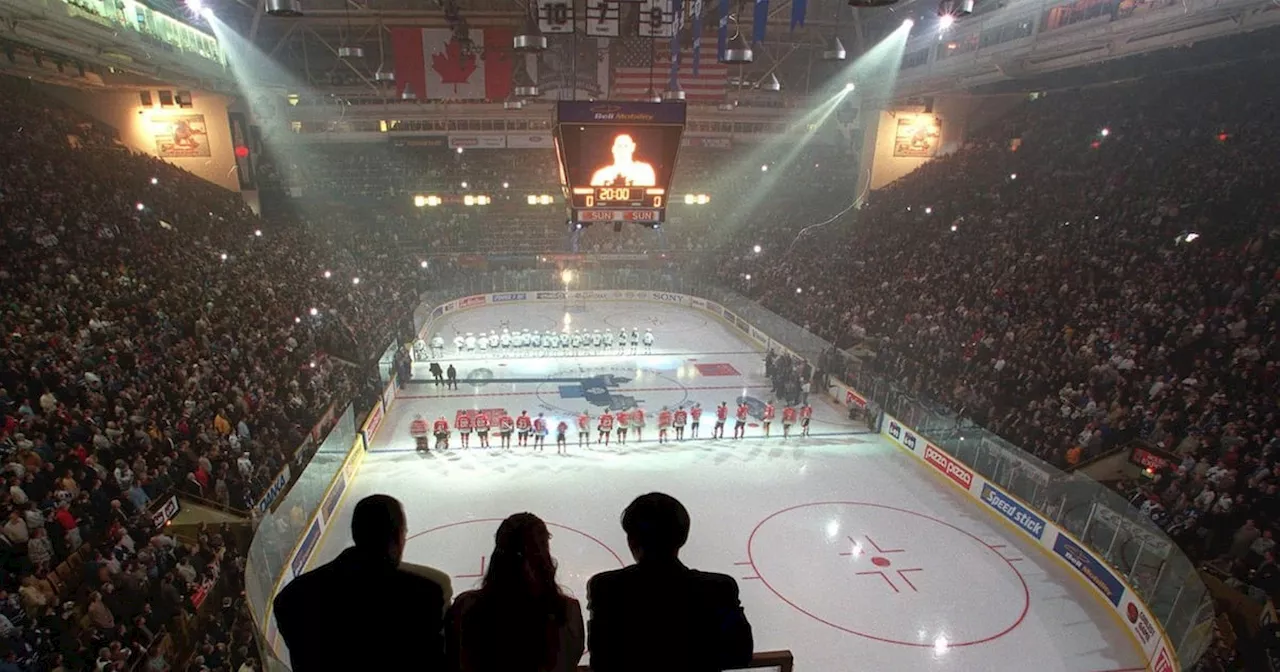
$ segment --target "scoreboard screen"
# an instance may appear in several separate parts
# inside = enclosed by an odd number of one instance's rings
[[[663,220],[671,178],[675,167],[685,120],[684,103],[580,102],[560,102],[557,109],[556,146],[562,180],[575,222],[633,221],[657,225]]]

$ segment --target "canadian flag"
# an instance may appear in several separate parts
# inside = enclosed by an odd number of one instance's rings
[[[485,99],[496,101],[504,100],[512,91],[513,56],[512,51],[513,30],[509,28],[492,28],[469,30],[470,48],[457,41],[451,29],[405,27],[390,29],[396,79],[397,94],[410,90],[421,99]]]

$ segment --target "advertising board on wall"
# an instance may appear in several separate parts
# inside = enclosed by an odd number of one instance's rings
[[[383,416],[383,410],[380,404],[374,405],[370,412],[362,430],[364,437],[365,445],[371,444],[380,426]]]
[[[527,297],[527,293],[499,293],[491,295],[490,301],[494,303],[518,301],[524,301]]]
[[[265,513],[269,509],[271,505],[289,483],[291,474],[289,465],[286,463],[284,467],[279,473],[272,483],[271,487],[269,488],[255,507],[261,513]]]
[[[1122,584],[1109,569],[1078,544],[1063,534],[1058,534],[1052,549],[1099,590],[1113,605],[1118,606],[1125,590]]]
[[[458,300],[457,304],[459,309],[463,309],[485,305],[487,301],[487,297],[484,295],[477,295],[468,297]]]
[[[1041,539],[1045,528],[1045,523],[1044,519],[1008,495],[984,482],[981,492],[981,500],[1037,540]]]
[[[295,577],[304,573],[308,561],[319,542],[323,529],[321,522],[318,519],[313,521],[309,528],[291,562],[291,568]]]

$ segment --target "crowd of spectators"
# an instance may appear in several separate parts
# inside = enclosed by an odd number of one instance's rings
[[[1241,573],[1268,566],[1274,583],[1273,537],[1278,531],[1280,352],[1276,307],[1280,292],[1280,127],[1274,105],[1259,93],[1280,86],[1275,69],[1239,66],[1150,78],[1106,87],[1049,94],[1026,104],[967,139],[964,147],[873,193],[866,207],[802,237],[793,248],[774,248],[724,261],[716,273],[727,284],[752,276],[748,291],[765,305],[843,348],[864,347],[876,353],[862,364],[919,398],[946,405],[1057,466],[1071,467],[1138,438],[1174,453],[1181,462],[1151,485],[1127,492],[1195,558],[1209,559],[1230,551]]]
[[[183,543],[157,530],[149,513],[175,492],[230,510],[250,510],[331,403],[342,404],[369,384],[370,361],[403,326],[395,322],[413,305],[421,268],[387,249],[332,241],[292,222],[260,220],[245,208],[243,200],[159,160],[130,152],[115,142],[115,134],[39,93],[23,80],[2,80],[0,122],[0,219],[3,223],[0,320],[0,469],[6,482],[0,500],[4,522],[0,537],[0,664],[23,670],[130,669],[143,661],[157,671],[167,665],[154,643],[180,610],[191,611],[211,578],[243,572],[242,556],[216,533]],[[239,668],[245,642],[214,641],[203,665],[210,670]]]

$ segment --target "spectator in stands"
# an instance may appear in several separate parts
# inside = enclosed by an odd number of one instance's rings
[[[406,536],[406,520],[401,502],[387,495],[372,495],[361,500],[354,508],[351,529],[354,546],[343,551],[336,559],[299,577],[285,587],[274,600],[274,612],[295,672],[347,669],[411,669],[427,671],[443,670],[443,616],[447,598],[443,586],[425,577],[400,567]]]
[[[746,666],[753,656],[752,630],[740,604],[738,586],[732,577],[689,569],[677,557],[688,537],[691,519],[685,507],[672,496],[656,492],[640,496],[625,509],[621,521],[636,565],[599,574],[590,579],[587,589],[590,614],[589,641],[592,669],[602,672],[665,670],[676,672],[708,672]]]
[[[509,516],[498,528],[489,566],[480,589],[461,593],[450,609],[446,622],[446,649],[451,672],[574,672],[583,654],[585,642],[585,631],[579,601],[565,595],[556,582],[556,563],[549,548],[550,532],[542,520],[529,512]]]

